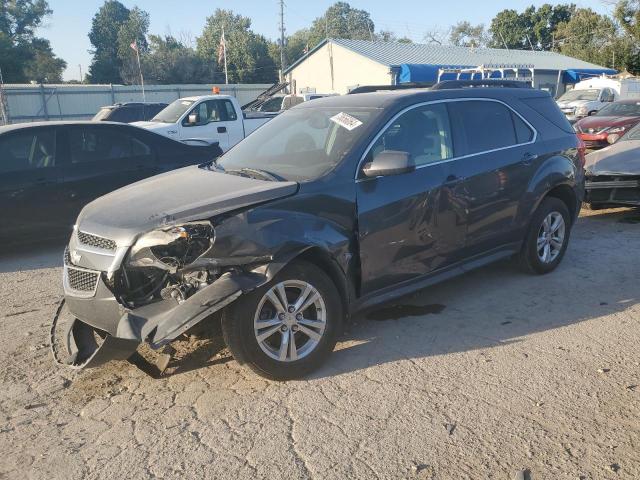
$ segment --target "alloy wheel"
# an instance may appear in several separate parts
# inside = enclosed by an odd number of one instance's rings
[[[541,225],[538,234],[536,248],[538,257],[541,262],[548,264],[553,262],[561,253],[564,243],[566,231],[566,226],[563,216],[558,212],[553,211],[546,216]]]
[[[315,350],[324,335],[326,327],[326,309],[325,302],[317,288],[306,282],[297,280],[287,280],[273,286],[264,294],[257,307],[254,318],[254,331],[255,337],[262,351],[274,360],[285,362],[291,362],[302,359]]]

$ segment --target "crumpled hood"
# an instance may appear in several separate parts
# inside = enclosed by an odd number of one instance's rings
[[[297,192],[298,186],[297,182],[276,182],[253,179],[212,171],[194,166],[190,166],[143,180],[115,191],[97,199],[85,206],[78,218],[77,225],[79,230],[116,241],[119,247],[131,245],[137,236],[161,226],[209,218],[224,212],[291,195]]]
[[[602,175],[613,174],[617,174],[640,175],[640,140],[623,140],[601,150],[591,153],[586,156],[585,168],[588,174]]]
[[[599,131],[605,128],[617,127],[626,125],[635,124],[640,121],[640,117],[630,116],[591,116],[580,120],[576,123],[576,127],[580,127],[584,132],[588,129],[594,129],[595,131]]]

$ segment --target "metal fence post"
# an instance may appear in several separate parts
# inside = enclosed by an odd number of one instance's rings
[[[111,105],[115,104],[115,95],[114,88],[113,84],[110,84],[111,103]]]
[[[49,117],[47,103],[47,99],[46,99],[44,86],[41,82],[40,87],[40,93],[42,105],[42,109],[44,113],[45,117],[45,120],[49,121]]]

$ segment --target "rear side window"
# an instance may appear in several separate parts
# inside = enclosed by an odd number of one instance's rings
[[[83,163],[111,161],[133,157],[147,156],[151,156],[151,149],[146,144],[131,136],[115,129],[89,128],[75,128],[70,130],[69,136],[71,153],[71,160],[73,164]]]
[[[54,129],[27,129],[23,132],[5,135],[0,138],[0,173],[55,167],[56,138]]]
[[[491,101],[463,101],[448,103],[450,115],[455,124],[454,131],[456,135],[456,155],[468,155],[507,147],[528,141],[532,135],[532,131],[527,134],[523,127],[529,128],[503,104]],[[519,136],[528,140],[519,140],[516,132],[517,128],[520,132]],[[516,128],[515,118],[523,123]]]
[[[532,141],[534,137],[534,133],[532,129],[517,115],[515,113],[511,112],[512,119],[513,121],[516,134],[516,139],[518,144],[526,143]]]

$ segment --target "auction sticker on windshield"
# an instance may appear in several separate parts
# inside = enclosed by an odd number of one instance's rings
[[[330,120],[348,130],[351,131],[362,125],[362,122],[356,118],[344,112],[341,112],[330,118]]]

